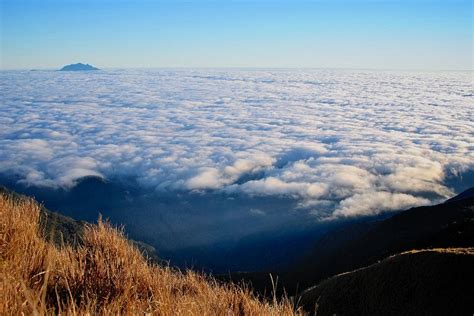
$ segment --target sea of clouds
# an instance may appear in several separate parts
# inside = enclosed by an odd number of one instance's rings
[[[323,213],[332,218],[368,215],[432,203],[455,194],[445,179],[474,170],[474,117],[472,72],[416,72],[316,70],[107,70],[95,72],[19,71],[0,72],[0,174],[15,177],[25,185],[71,188],[83,176],[98,176],[107,179],[134,178],[142,187],[157,191],[216,192],[257,196],[283,196],[298,200],[298,207],[316,215]]]

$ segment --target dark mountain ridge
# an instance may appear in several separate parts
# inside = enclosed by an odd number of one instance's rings
[[[474,310],[474,301],[471,296],[474,291],[474,248],[440,248],[434,249],[407,252],[395,255],[367,267],[350,272],[334,276],[303,292],[299,300],[304,309],[310,313],[317,311],[317,315],[470,315]]]
[[[474,190],[469,189],[444,203],[432,206],[416,207],[396,214],[389,218],[375,221],[349,224],[341,228],[335,229],[316,239],[310,251],[285,271],[272,271],[273,278],[279,277],[279,294],[285,292],[293,295],[327,278],[337,274],[368,266],[395,254],[415,249],[454,247],[474,247]],[[268,273],[237,273],[222,277],[231,279],[236,282],[243,280],[251,283],[255,289],[262,293],[271,293],[273,285]]]
[[[442,247],[465,247],[474,246],[474,198],[465,194],[463,199],[457,199],[438,205],[413,208],[382,221],[353,225],[327,234],[317,242],[309,255],[291,268],[285,279],[298,281],[300,288],[305,288],[329,276],[369,265],[394,254],[413,249],[418,249]]]

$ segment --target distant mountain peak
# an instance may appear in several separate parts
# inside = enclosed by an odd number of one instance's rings
[[[65,66],[60,69],[60,71],[87,71],[100,70],[92,65],[80,63],[75,63],[77,64],[70,64]]]

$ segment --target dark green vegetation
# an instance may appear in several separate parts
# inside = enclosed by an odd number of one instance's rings
[[[332,277],[305,291],[301,296],[300,303],[307,311],[314,311],[317,307],[317,315],[445,315],[471,315],[474,310],[474,300],[472,299],[474,291],[474,248],[449,248],[406,252],[393,256],[371,266]]]

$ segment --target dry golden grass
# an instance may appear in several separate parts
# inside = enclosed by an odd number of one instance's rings
[[[5,195],[0,195],[0,315],[39,314],[141,314],[148,313],[162,315],[286,315],[301,314],[301,310],[296,310],[288,299],[270,302],[258,300],[246,286],[242,287],[232,284],[222,284],[209,277],[189,271],[183,272],[147,263],[138,249],[131,245],[122,232],[99,220],[99,224],[86,227],[83,244],[75,248],[66,245],[60,249],[45,241],[40,233],[39,220],[40,206],[32,199],[13,199]]]
[[[424,252],[446,253],[458,254],[463,255],[474,255],[474,247],[468,247],[466,248],[439,248],[421,249],[409,250],[393,256],[390,256],[390,258],[405,254],[410,254]]]

